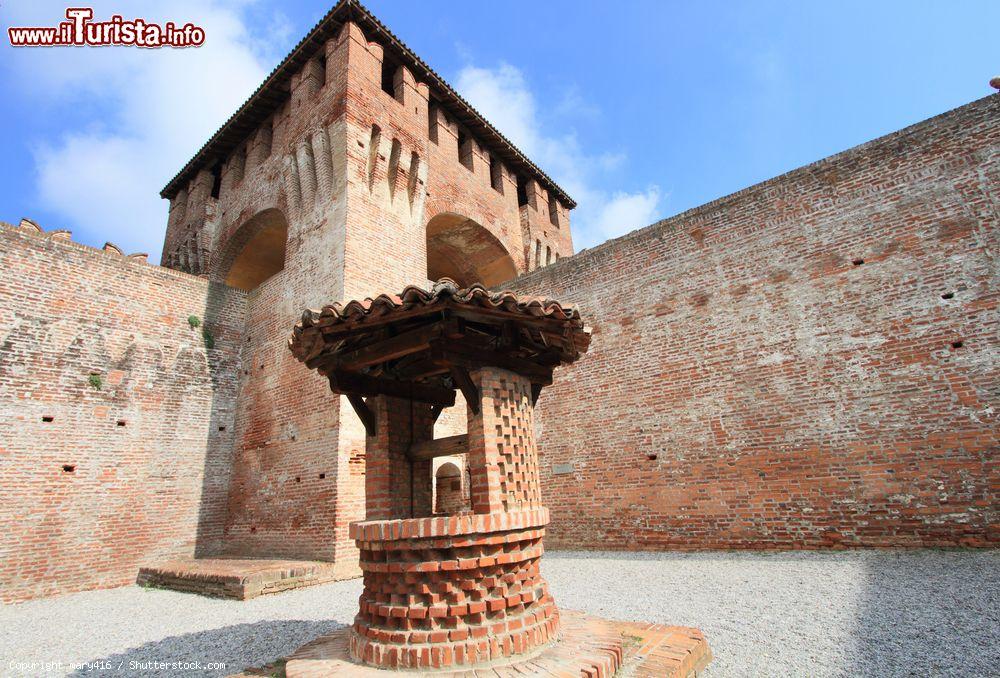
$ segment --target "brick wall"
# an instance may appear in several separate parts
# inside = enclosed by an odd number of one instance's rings
[[[850,546],[995,545],[1000,541],[997,411],[1000,407],[1000,381],[997,253],[1000,249],[1000,95],[996,95],[619,238],[513,281],[514,289],[576,303],[595,332],[591,351],[580,363],[560,371],[538,401],[543,502],[553,510],[550,545],[596,548],[765,548]]]
[[[133,582],[140,564],[160,558],[214,552],[220,545],[225,514],[237,384],[238,354],[244,319],[245,299],[243,293],[192,276],[80,245],[55,236],[0,224],[0,484],[3,488],[0,504],[0,598],[3,602]],[[215,347],[206,348],[204,329],[208,329]],[[191,328],[188,316],[197,316],[202,324]],[[92,374],[101,381],[99,390],[90,383]]]

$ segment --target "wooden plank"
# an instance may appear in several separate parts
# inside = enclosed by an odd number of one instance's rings
[[[369,397],[383,395],[450,407],[455,404],[455,394],[453,390],[442,386],[436,386],[376,377],[343,371],[334,371],[329,376],[331,390],[335,392]]]
[[[437,457],[464,454],[468,452],[468,446],[467,433],[448,437],[416,443],[410,446],[407,454],[409,459],[413,461],[429,460]]]
[[[361,420],[365,427],[367,436],[373,438],[376,434],[376,417],[374,412],[368,407],[367,403],[361,395],[352,393],[347,395],[349,401],[355,411]]]
[[[389,338],[380,340],[349,352],[336,356],[336,366],[345,368],[358,369],[400,358],[429,348],[432,340],[438,337],[443,332],[442,327],[436,324],[432,324],[409,331]]]

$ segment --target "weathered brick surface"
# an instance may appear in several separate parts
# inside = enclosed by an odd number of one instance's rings
[[[238,352],[243,329],[245,300],[243,293],[205,280],[71,242],[58,234],[32,233],[4,225],[0,227],[0,478],[3,488],[0,504],[0,599],[7,601],[133,582],[140,564],[153,559],[194,555],[219,549],[224,521],[237,384]],[[207,349],[203,333],[207,328],[215,342]],[[101,378],[99,391],[89,384],[91,374]],[[198,316],[202,325],[192,329],[188,316]]]
[[[997,544],[998,275],[999,96],[994,96],[568,258],[572,248],[566,205],[552,204],[539,179],[489,162],[498,140],[469,138],[432,90],[403,65],[393,65],[391,94],[382,88],[384,49],[349,20],[302,61],[266,116],[225,159],[212,158],[172,198],[162,262],[198,277],[72,243],[66,233],[0,227],[0,474],[8,491],[0,507],[0,598],[11,600],[131,581],[141,563],[196,554],[358,562],[348,524],[364,515],[365,437],[355,414],[289,354],[284,341],[303,308],[404,287],[451,265],[457,275],[488,277],[531,271],[511,286],[577,304],[595,326],[594,348],[579,365],[559,371],[530,426],[538,431],[542,501],[553,508],[552,541],[565,546],[662,548]],[[287,226],[283,269],[247,293],[222,285],[246,245],[275,225]],[[438,437],[467,429],[462,398],[434,427]],[[493,507],[535,501],[513,484],[485,500]],[[210,350],[187,316],[199,316],[216,342]],[[427,477],[417,498],[424,511],[434,506]],[[103,380],[99,392],[87,384],[92,371]]]
[[[997,410],[1000,402],[997,253],[1000,249],[1000,96],[996,95],[619,238],[512,282],[512,289],[576,303],[595,330],[588,358],[562,370],[538,402],[543,498],[554,514],[548,543],[574,548],[790,548],[841,546],[996,545],[1000,540]]]
[[[244,600],[271,593],[324,583],[343,578],[345,573],[334,564],[320,561],[290,561],[270,559],[254,559],[182,558],[140,568],[137,580],[138,585],[159,587],[217,597]]]
[[[595,678],[623,677],[692,678],[700,673],[710,661],[712,656],[705,637],[696,629],[644,623],[616,622],[576,612],[560,613],[561,627],[558,641],[532,656],[509,663],[493,663],[487,668],[466,669],[455,667],[407,673],[414,676],[446,675],[452,678],[472,678],[486,674],[498,678],[533,676],[557,676]],[[349,655],[350,629],[344,628],[319,638],[298,649],[283,665],[287,678],[316,678],[330,676],[377,677],[385,674],[385,670],[360,666]],[[260,675],[260,671],[254,670],[240,675]]]

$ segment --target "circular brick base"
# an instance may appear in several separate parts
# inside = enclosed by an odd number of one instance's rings
[[[495,678],[523,678],[527,676],[579,676],[589,678],[610,678],[615,675],[652,676],[659,678],[689,678],[700,673],[711,659],[711,653],[703,635],[696,629],[637,622],[616,622],[573,612],[563,612],[558,639],[536,652],[504,665],[490,665],[487,670],[453,668],[447,674],[453,676],[481,676],[487,673]],[[350,628],[342,628],[309,643],[298,650],[283,664],[286,678],[325,678],[336,676],[355,678],[384,678],[395,675],[386,670],[361,665],[352,658],[349,651]],[[409,675],[440,675],[441,670],[412,671]]]
[[[352,658],[378,668],[441,669],[500,663],[529,654],[557,637],[559,614],[539,569],[547,510],[538,510],[453,517],[353,523],[350,530],[361,552],[360,565],[364,575],[364,590],[348,644]]]

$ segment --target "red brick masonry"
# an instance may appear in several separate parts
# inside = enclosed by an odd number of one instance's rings
[[[429,673],[436,676],[509,678],[529,676],[555,676],[597,678],[609,678],[613,676],[636,678],[691,678],[701,672],[708,664],[712,657],[708,644],[702,633],[696,629],[636,622],[611,621],[572,611],[562,611],[560,639],[535,655],[509,666],[490,666],[473,670],[443,668]],[[350,658],[348,650],[349,629],[341,629],[306,644],[290,657],[284,667],[286,678],[324,678],[328,676],[350,676],[354,678],[377,678],[386,675],[385,671],[356,664]],[[261,675],[255,671],[243,675]],[[422,671],[409,675],[425,675]]]
[[[357,539],[365,585],[351,640],[351,652],[371,665],[389,668],[434,668],[498,662],[547,643],[558,627],[558,613],[539,570],[545,524],[549,521],[547,509],[534,510],[443,518],[423,518],[352,523],[351,535]]]

